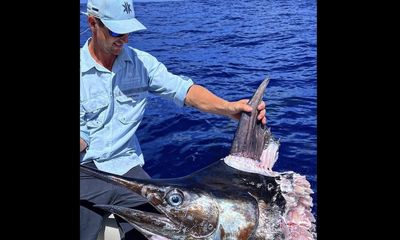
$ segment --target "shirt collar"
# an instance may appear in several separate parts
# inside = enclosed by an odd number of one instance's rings
[[[82,72],[86,72],[91,69],[91,68],[96,67],[96,63],[94,59],[92,57],[90,53],[88,48],[88,44],[91,39],[92,38],[89,38],[81,49],[80,67]]]

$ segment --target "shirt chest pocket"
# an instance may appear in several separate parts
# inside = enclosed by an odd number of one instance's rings
[[[124,124],[130,124],[139,121],[143,113],[142,112],[143,107],[141,107],[144,103],[146,99],[146,94],[144,93],[135,93],[129,96],[123,95],[121,95],[116,97],[116,98],[118,109],[117,117],[120,122]]]
[[[87,127],[90,128],[97,128],[103,126],[106,118],[106,114],[109,104],[108,99],[105,97],[95,97],[97,98],[90,99],[82,105],[85,111],[85,119],[87,122]]]

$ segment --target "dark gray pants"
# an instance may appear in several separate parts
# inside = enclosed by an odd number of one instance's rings
[[[120,186],[115,185],[93,177],[81,172],[80,175],[80,240],[96,240],[101,229],[102,229],[105,219],[111,214],[103,210],[93,207],[93,205],[100,204],[107,204],[128,207],[132,208],[143,204],[147,202],[147,200],[141,196]],[[129,234],[135,231],[132,225],[117,216],[114,216],[122,233],[121,239],[128,240],[130,235],[131,236],[136,234]],[[142,167],[138,166],[128,171],[124,176],[146,179],[151,177],[144,171]],[[93,162],[84,165],[91,167],[96,168]]]

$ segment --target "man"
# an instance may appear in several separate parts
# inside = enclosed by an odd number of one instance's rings
[[[238,120],[242,111],[248,112],[252,110],[245,99],[234,102],[230,102],[218,97],[203,87],[195,84],[189,78],[175,75],[169,72],[166,67],[150,54],[127,46],[129,33],[146,29],[135,17],[132,0],[88,0],[87,5],[88,24],[92,35],[81,49],[80,106],[80,141],[81,163],[108,172],[129,177],[146,178],[151,178],[143,169],[144,159],[135,133],[142,119],[147,100],[146,95],[150,93],[164,97],[173,101],[179,106],[192,106],[201,111],[223,115]],[[99,204],[113,204],[128,207],[135,207],[145,203],[146,199],[125,189],[81,173],[80,182],[80,196],[81,200],[80,213],[80,235],[82,240],[95,240],[108,214],[92,205]],[[123,239],[129,239],[133,226],[116,216],[117,222],[121,230]],[[263,101],[258,107],[259,112],[258,119],[266,125],[265,110],[265,104]]]

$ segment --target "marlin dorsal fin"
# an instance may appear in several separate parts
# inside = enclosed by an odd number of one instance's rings
[[[264,126],[257,118],[257,114],[258,112],[257,107],[262,100],[266,87],[269,82],[268,76],[260,85],[248,104],[253,108],[252,113],[243,112],[240,119],[238,127],[236,131],[231,150],[230,155],[249,158],[259,160],[261,156],[264,147],[265,141],[266,128]]]
[[[266,87],[269,82],[268,76],[260,85],[251,99],[248,104],[253,108],[252,113],[243,112],[240,119],[231,148],[230,155],[224,158],[225,163],[234,168],[244,171],[262,174],[265,175],[274,175],[272,168],[278,157],[279,142],[274,139],[270,130],[257,119],[258,112],[257,107],[262,100]]]

